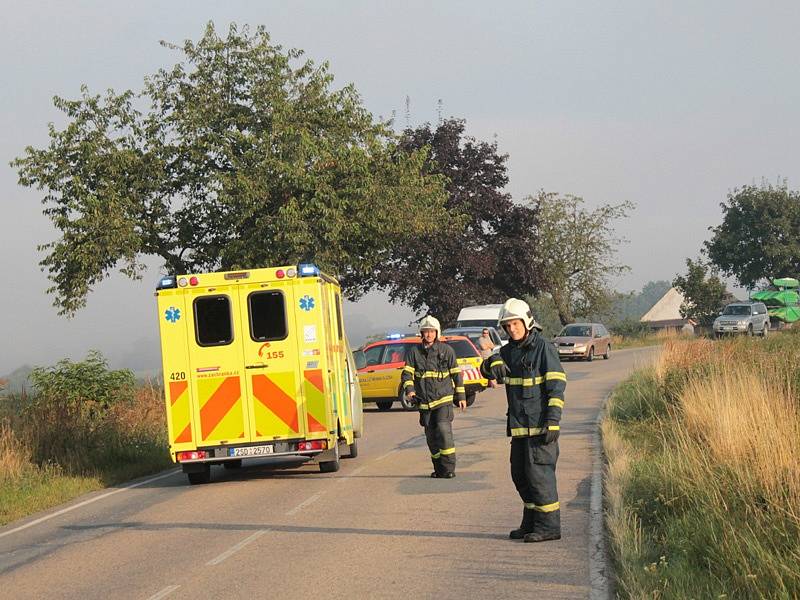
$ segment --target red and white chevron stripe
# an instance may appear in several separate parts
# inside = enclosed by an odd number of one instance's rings
[[[476,381],[482,378],[477,368],[470,366],[461,366],[463,378],[464,382],[471,381]]]

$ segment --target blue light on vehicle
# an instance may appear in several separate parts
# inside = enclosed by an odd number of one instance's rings
[[[299,264],[299,273],[301,277],[314,276],[318,276],[320,273],[319,269],[316,265],[312,264]]]
[[[398,333],[394,333],[386,336],[386,339],[394,340],[403,338],[402,337],[402,334]]]
[[[158,290],[165,289],[176,288],[177,284],[176,280],[174,276],[165,276],[160,279],[156,289]]]

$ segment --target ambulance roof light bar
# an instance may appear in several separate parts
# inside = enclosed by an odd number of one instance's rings
[[[157,285],[157,290],[165,289],[169,289],[178,287],[176,279],[174,276],[164,276],[160,278],[160,279]]]
[[[308,263],[306,264],[300,264],[298,267],[300,277],[319,276],[320,272],[319,268],[313,264]]]

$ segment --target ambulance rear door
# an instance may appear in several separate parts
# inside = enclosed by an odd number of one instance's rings
[[[250,441],[251,433],[246,397],[241,339],[247,334],[238,326],[241,321],[238,289],[236,283],[206,288],[193,288],[187,291],[187,307],[191,312],[193,327],[189,327],[188,336],[194,418],[199,425],[199,435],[196,439],[197,447],[243,443]]]
[[[304,438],[306,429],[303,406],[301,373],[298,364],[299,359],[295,307],[294,279],[263,282],[242,282],[239,287],[241,314],[242,343],[249,403],[250,425],[254,440],[261,441]]]

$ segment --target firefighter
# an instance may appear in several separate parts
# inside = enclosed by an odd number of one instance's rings
[[[500,312],[499,324],[508,334],[510,342],[482,364],[481,371],[488,378],[505,384],[508,405],[507,420],[507,433],[511,438],[510,462],[512,480],[524,504],[522,523],[519,528],[510,532],[510,539],[524,539],[525,543],[560,539],[560,510],[556,481],[556,464],[559,453],[558,439],[566,384],[566,377],[555,349],[540,333],[541,327],[535,320],[527,303],[514,297],[505,302]]]
[[[429,315],[420,322],[421,343],[408,349],[401,379],[404,391],[409,399],[419,407],[420,424],[424,429],[434,469],[430,476],[434,478],[455,478],[456,455],[452,427],[454,415],[454,399],[462,411],[466,408],[465,390],[462,378],[462,372],[457,364],[455,352],[449,345],[440,341],[441,329],[438,320]]]

